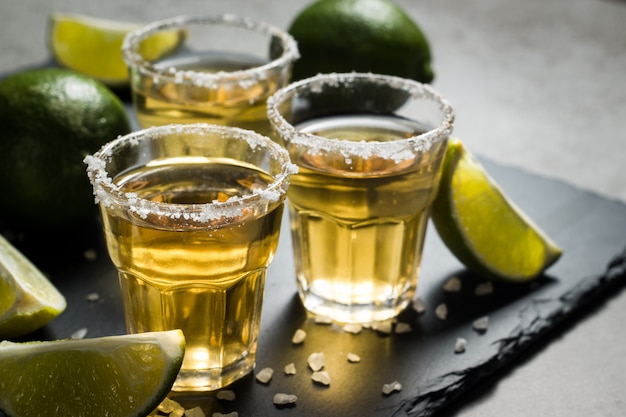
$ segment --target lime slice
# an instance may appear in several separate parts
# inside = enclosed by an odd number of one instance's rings
[[[432,219],[438,233],[451,252],[469,269],[488,277],[513,282],[522,282],[532,280],[557,261],[563,251],[507,197],[479,163],[458,139],[450,139],[443,164],[440,188],[432,209]]]
[[[0,235],[0,340],[25,335],[43,326],[63,312],[66,307],[66,301],[64,297],[48,279],[19,251]]]
[[[140,28],[142,24],[95,18],[77,14],[52,13],[49,17],[48,44],[54,57],[60,66],[85,74],[113,87],[124,85],[128,83],[128,71],[122,56],[122,44],[125,36],[131,31]],[[166,54],[180,46],[187,35],[182,29],[162,32],[151,37],[141,45],[141,51],[146,57],[153,58]]]
[[[89,339],[18,343],[0,342],[0,408],[11,417],[32,417],[46,415],[69,416],[95,416],[122,417],[147,416],[168,395],[181,366],[185,348],[185,338],[180,330],[112,336]]]

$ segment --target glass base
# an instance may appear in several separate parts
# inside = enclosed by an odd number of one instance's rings
[[[224,368],[198,370],[186,369],[181,369],[173,386],[171,391],[180,392],[192,392],[213,391],[221,389],[244,377],[254,370],[255,362],[255,358],[250,355]]]
[[[318,316],[326,317],[341,323],[369,323],[387,320],[395,317],[408,307],[411,302],[411,297],[407,296],[406,298],[398,299],[386,303],[368,304],[351,304],[349,305],[328,300],[312,292],[308,291],[299,290],[300,299],[304,307],[310,312]]]

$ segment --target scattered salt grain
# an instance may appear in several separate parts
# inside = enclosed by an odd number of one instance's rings
[[[467,340],[463,338],[460,337],[456,339],[455,346],[455,353],[461,353],[465,352],[467,344]]]
[[[97,251],[93,249],[88,249],[83,252],[83,258],[89,261],[93,261],[97,260]]]
[[[331,317],[325,316],[315,316],[315,323],[318,324],[332,324],[333,321]]]
[[[217,400],[234,401],[236,398],[235,392],[231,390],[220,390],[216,395]]]
[[[422,298],[418,297],[413,301],[412,306],[413,310],[417,312],[418,314],[422,314],[425,312],[426,308],[425,304]]]
[[[184,413],[184,408],[177,402],[168,398],[165,398],[159,405],[157,408],[158,410],[159,411],[166,414],[179,413],[181,412]],[[183,415],[182,413],[181,416]]]
[[[323,352],[316,352],[318,353],[314,353],[310,354],[307,360],[308,365],[312,371],[316,372],[321,370],[324,366],[325,361],[324,354]]]
[[[276,405],[288,405],[295,404],[298,398],[296,395],[290,394],[280,393],[276,393],[273,398],[273,403]]]
[[[87,328],[82,328],[77,330],[69,337],[72,339],[84,339],[87,334],[88,330]]]
[[[292,338],[292,343],[295,344],[299,344],[303,343],[307,335],[305,331],[301,329],[297,329]]]
[[[93,292],[88,294],[87,295],[85,298],[87,301],[92,302],[96,302],[100,300],[100,295],[97,293]]]
[[[408,333],[412,331],[410,324],[403,322],[398,322],[395,327],[395,330],[394,330],[396,334],[403,334]]]
[[[264,384],[268,384],[270,381],[273,375],[273,369],[269,367],[268,367],[261,369],[256,375],[256,380]]]
[[[446,320],[448,313],[448,309],[446,304],[445,303],[441,303],[436,307],[435,312],[436,317],[440,319],[441,320]]]
[[[212,413],[212,417],[237,417],[239,416],[238,412],[234,411],[234,412],[227,413],[225,414],[220,412],[216,412]]]
[[[487,281],[476,286],[474,293],[477,296],[481,296],[488,295],[492,293],[493,293],[494,287],[493,289],[493,284],[491,281]]]
[[[398,381],[394,381],[394,382],[388,384],[384,384],[382,388],[382,391],[384,395],[389,395],[393,393],[394,392],[398,392],[402,390],[402,386]]]
[[[462,283],[460,279],[458,277],[454,276],[453,276],[444,283],[443,287],[443,291],[452,293],[453,292],[457,292],[461,291],[462,287]]]
[[[287,375],[295,375],[296,373],[296,368],[294,363],[290,363],[284,367],[284,373]]]
[[[375,322],[372,327],[373,329],[374,330],[380,333],[387,334],[391,334],[393,328],[393,324],[394,324],[393,320],[384,320],[386,321]]]
[[[483,333],[487,331],[489,320],[488,316],[484,316],[475,320],[474,321],[472,325],[473,329],[477,331],[478,332]]]
[[[186,417],[206,417],[206,415],[203,410],[199,407],[195,407],[190,409],[185,410],[184,415]]]
[[[312,374],[311,379],[315,382],[319,384],[327,386],[330,385],[330,377],[327,371],[317,371]]]
[[[361,324],[355,323],[348,323],[350,324],[345,324],[343,327],[344,332],[354,334],[359,334],[362,330],[363,328]]]
[[[347,358],[348,362],[353,363],[359,363],[361,360],[360,356],[359,356],[356,354],[352,353],[348,353],[347,356]]]

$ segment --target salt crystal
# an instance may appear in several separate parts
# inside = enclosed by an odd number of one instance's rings
[[[402,322],[400,322],[396,324],[395,331],[396,334],[401,334],[408,333],[412,331],[410,324]]]
[[[455,346],[455,353],[461,353],[465,352],[467,344],[467,340],[463,338],[460,337],[456,339]]]
[[[288,375],[295,375],[296,373],[296,368],[294,363],[289,363],[289,364],[285,366],[284,371],[285,374]]]
[[[476,286],[474,293],[475,295],[479,296],[488,295],[492,293],[493,293],[494,287],[493,289],[493,284],[491,281],[487,281]]]
[[[87,301],[91,302],[95,302],[99,300],[100,299],[100,295],[98,293],[92,292],[94,293],[89,293],[85,298]]]
[[[475,330],[481,333],[485,332],[488,328],[489,320],[488,316],[484,316],[480,318],[475,320],[472,325],[474,329]]]
[[[70,337],[72,339],[83,339],[87,335],[88,329],[86,328],[81,328],[74,332]]]
[[[373,328],[375,331],[386,334],[391,334],[393,326],[394,321],[392,320],[387,320],[383,321],[374,323]]]
[[[306,337],[306,333],[305,331],[301,329],[297,329],[292,338],[292,343],[295,344],[299,344],[303,343]]]
[[[238,412],[234,411],[234,412],[227,413],[225,414],[220,412],[216,412],[212,413],[212,417],[239,417]]]
[[[231,390],[220,390],[216,395],[217,400],[234,401],[236,397],[235,392]]]
[[[361,324],[355,323],[350,323],[343,326],[343,330],[348,333],[355,334],[359,334],[362,330],[363,328]]]
[[[206,417],[206,415],[203,410],[199,407],[198,406],[193,408],[185,410],[184,415],[186,417]]]
[[[93,249],[89,249],[84,251],[83,255],[86,260],[93,261],[97,260],[97,251]]]
[[[425,303],[421,297],[418,297],[413,301],[412,306],[413,310],[420,314],[424,313],[426,309]]]
[[[398,381],[394,381],[394,382],[388,384],[384,384],[382,390],[383,394],[385,395],[389,395],[393,393],[394,392],[398,392],[402,390],[402,386]]]
[[[168,398],[166,398],[159,404],[158,408],[157,406],[158,411],[168,414],[182,410],[183,414],[184,412],[184,408],[177,402]]]
[[[319,353],[314,353],[310,354],[307,360],[308,365],[312,371],[316,372],[317,371],[321,370],[324,366],[325,359],[324,357],[324,353],[322,352],[317,352]]]
[[[443,286],[443,290],[446,292],[459,292],[462,288],[462,283],[461,281],[458,277],[454,276],[447,280]]]
[[[436,307],[435,312],[436,317],[440,319],[441,320],[445,320],[447,317],[448,313],[448,309],[446,304],[445,303],[441,303]]]
[[[311,377],[313,381],[319,384],[327,386],[330,385],[330,378],[329,374],[325,371],[318,371],[313,373]]]
[[[331,317],[327,316],[315,316],[315,320],[314,318],[316,324],[332,324],[333,321]]]
[[[256,375],[256,379],[260,382],[264,384],[265,384],[269,383],[273,375],[273,369],[269,367],[268,367],[261,369]]]
[[[286,405],[295,404],[298,398],[296,395],[290,394],[280,393],[276,393],[273,398],[273,403],[276,405]]]
[[[361,361],[361,357],[356,354],[352,353],[348,353],[347,356],[347,358],[348,362],[353,363],[357,363]]]

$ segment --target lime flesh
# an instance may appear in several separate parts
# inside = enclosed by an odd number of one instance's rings
[[[459,261],[463,263],[467,268],[487,277],[512,282],[522,282],[532,280],[557,261],[562,254],[562,249],[518,207],[508,198],[481,165],[458,139],[450,139],[444,160],[440,188],[432,210],[432,220],[442,240]]]
[[[0,342],[0,408],[11,417],[32,417],[46,415],[84,417],[123,417],[146,416],[167,396],[181,366],[185,348],[185,338],[180,330],[103,337],[90,339],[19,343]]]
[[[23,254],[0,235],[0,339],[7,339],[25,335],[43,326],[63,312],[66,307],[66,301],[64,297],[57,289]]]

